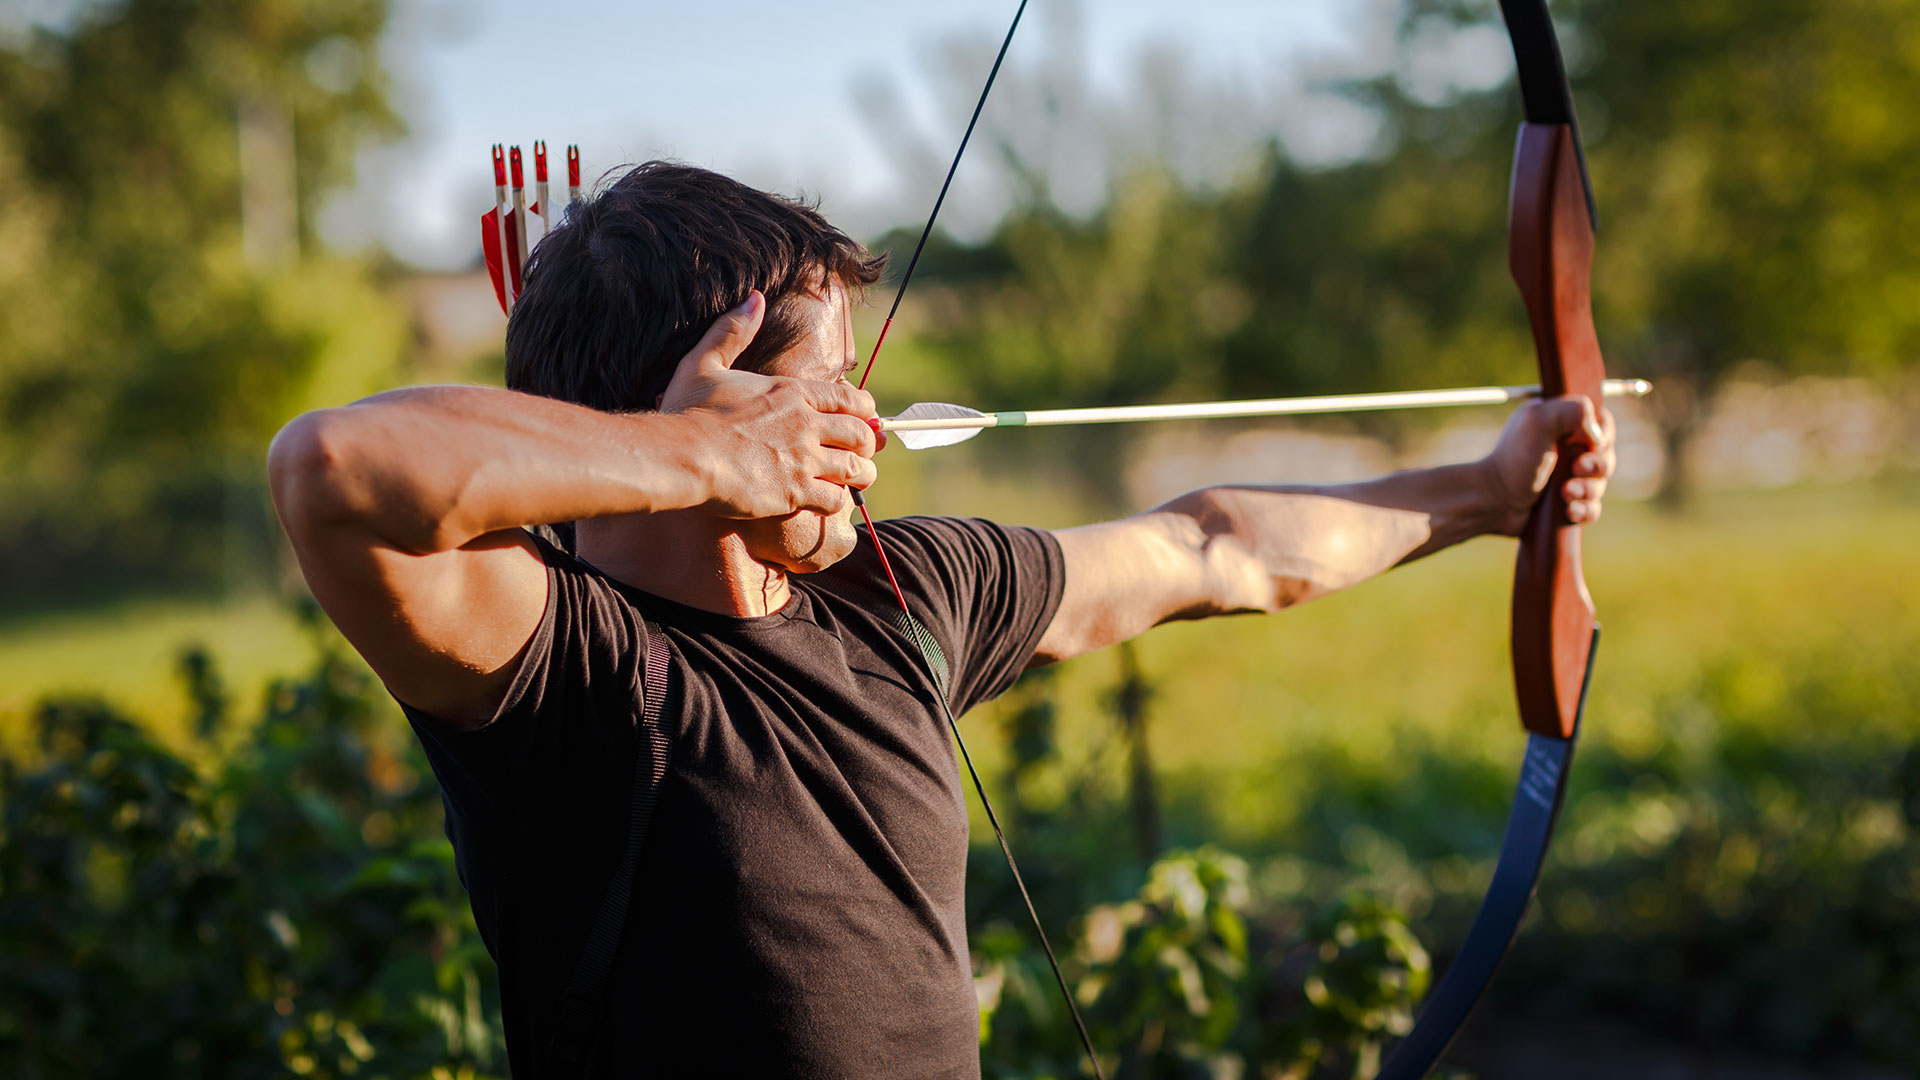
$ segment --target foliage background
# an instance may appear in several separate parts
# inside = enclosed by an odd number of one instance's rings
[[[266,438],[295,411],[434,373],[404,266],[326,250],[310,209],[348,176],[357,149],[400,132],[379,44],[391,13],[381,3],[131,1],[94,7],[67,29],[0,36],[0,375],[0,1074],[25,1077],[160,1075],[492,1076],[505,1070],[493,979],[452,868],[431,777],[376,683],[287,579],[258,470]],[[1907,540],[1920,522],[1910,374],[1920,343],[1914,190],[1920,158],[1900,105],[1920,92],[1920,5],[1898,0],[1695,4],[1589,0],[1556,5],[1602,195],[1597,311],[1613,371],[1654,376],[1660,390],[1635,422],[1663,463],[1655,502],[1616,500],[1589,539],[1589,575],[1608,627],[1571,799],[1530,926],[1449,1064],[1473,1075],[1908,1075],[1920,1070],[1920,665],[1920,594]],[[970,720],[1039,902],[1117,1076],[1367,1076],[1463,933],[1490,869],[1520,752],[1504,665],[1508,545],[1487,540],[1279,618],[1181,626],[1029,680]],[[1434,58],[1488,30],[1489,3],[1405,0],[1392,73],[1341,84],[1380,124],[1373,151],[1338,165],[1296,160],[1283,142],[1250,148],[1242,169],[1197,173],[1182,139],[1238,107],[1191,77],[1156,67],[1138,108],[1103,103],[1058,56],[1011,60],[976,158],[1014,198],[998,226],[970,240],[936,236],[891,347],[881,393],[1044,406],[1528,380],[1526,330],[1504,271],[1503,183],[1515,110],[1510,84],[1420,79]],[[1131,508],[1144,460],[1169,446],[1120,429],[1035,433],[887,463],[884,512],[974,513],[1054,527]],[[1079,1075],[1075,1044],[996,852],[980,847],[969,886],[986,1073],[997,1078]],[[1767,386],[1793,412],[1835,386],[1874,406],[1827,434],[1889,447],[1839,481],[1732,491],[1710,484],[1714,428]],[[1406,455],[1453,437],[1425,418],[1303,425],[1301,431]],[[1055,186],[1066,152],[1105,177],[1097,207],[1072,207]],[[976,65],[954,63],[954,96],[970,96]],[[458,364],[491,378],[488,349]]]

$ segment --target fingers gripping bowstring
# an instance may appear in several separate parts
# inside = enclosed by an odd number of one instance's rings
[[[936,687],[936,700],[954,739],[1047,958],[1095,1077],[1104,1080],[1104,1073],[1073,994],[1041,922],[1028,889],[961,734],[946,695],[946,683],[935,668],[934,655],[911,629],[909,633],[927,663]],[[939,215],[1028,3],[1021,0],[993,63],[925,225],[901,279],[858,386],[864,389]],[[915,622],[859,489],[850,489],[889,584],[910,628]]]

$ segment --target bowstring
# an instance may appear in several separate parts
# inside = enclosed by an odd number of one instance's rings
[[[924,644],[915,642],[928,666],[936,688],[936,698],[1033,925],[1096,1079],[1105,1080],[1099,1058],[1072,992],[972,758]],[[857,387],[864,389],[948,194],[960,164],[1009,49],[1029,0],[1021,0],[996,56],[925,225],[919,237]],[[903,613],[911,621],[913,617],[860,490],[849,488],[893,594]]]
[[[947,172],[926,223],[914,249],[857,387],[864,390],[892,322],[898,311],[919,260],[925,248],[977,124],[1027,5],[1027,0],[1021,1],[989,73],[965,131]]]

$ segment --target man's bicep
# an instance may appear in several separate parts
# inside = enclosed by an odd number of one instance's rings
[[[294,546],[311,591],[338,628],[394,694],[409,705],[454,725],[478,725],[493,716],[518,667],[517,660],[540,625],[548,599],[547,568],[533,539],[521,529],[505,530],[480,537],[456,550],[426,554],[403,552],[363,530],[345,523],[296,538]]]
[[[1218,568],[1209,565],[1210,552],[1195,520],[1186,514],[1158,510],[1111,522],[1055,532],[1066,568],[1062,600],[1029,666],[1041,666],[1088,653],[1139,634],[1165,621],[1216,614]]]

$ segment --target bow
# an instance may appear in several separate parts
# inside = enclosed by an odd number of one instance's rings
[[[1599,632],[1582,571],[1580,528],[1568,521],[1564,490],[1579,448],[1563,443],[1552,477],[1521,532],[1511,609],[1512,666],[1522,725],[1530,733],[1519,782],[1492,881],[1458,954],[1424,1004],[1413,1030],[1399,1043],[1378,1074],[1379,1080],[1412,1080],[1425,1075],[1455,1037],[1503,959],[1530,904],[1564,797]],[[1501,10],[1514,48],[1525,117],[1517,138],[1510,188],[1509,263],[1532,325],[1543,395],[1582,394],[1598,409],[1605,375],[1591,315],[1589,275],[1597,217],[1569,86],[1545,0],[1501,0]]]
[[[1425,1003],[1415,1024],[1377,1074],[1383,1080],[1417,1080],[1433,1066],[1467,1018],[1511,944],[1532,897],[1564,796],[1599,631],[1582,573],[1579,527],[1568,520],[1564,491],[1580,448],[1562,444],[1554,473],[1521,532],[1512,603],[1512,664],[1522,723],[1529,734],[1522,772],[1492,881],[1460,951]],[[1545,0],[1501,0],[1501,10],[1514,47],[1525,116],[1517,141],[1510,189],[1509,265],[1524,300],[1536,345],[1542,396],[1581,394],[1599,408],[1606,376],[1592,323],[1588,286],[1596,213],[1564,67]],[[942,695],[936,695],[1037,932],[1096,1077],[1104,1076],[1096,1052],[950,708]],[[865,387],[1028,2],[1021,0],[901,281],[859,383]],[[862,498],[853,495],[903,614],[910,638],[921,639]],[[922,647],[931,671],[943,668],[936,652]]]

